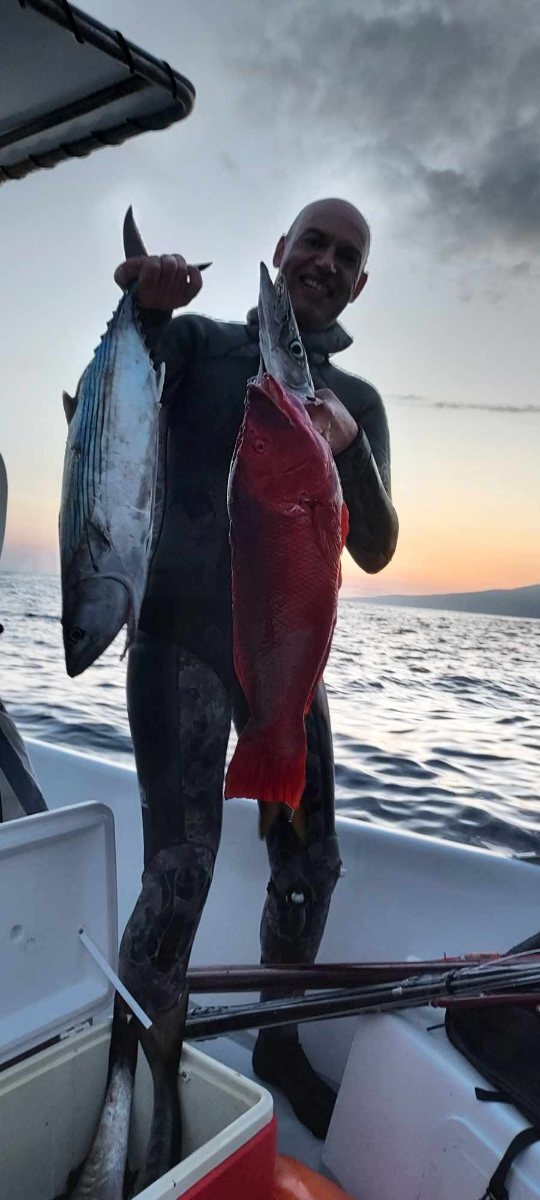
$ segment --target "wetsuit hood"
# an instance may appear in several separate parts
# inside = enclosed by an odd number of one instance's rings
[[[354,340],[337,321],[326,330],[314,332],[300,331],[304,346],[311,362],[320,363],[328,360],[331,355],[338,353],[350,347]],[[249,338],[258,341],[258,335],[259,324],[257,308],[251,308],[248,313],[246,319]]]

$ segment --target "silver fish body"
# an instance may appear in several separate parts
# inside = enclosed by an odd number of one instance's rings
[[[164,371],[156,372],[139,324],[134,293],[130,290],[121,300],[93,358],[80,380],[75,401],[64,395],[64,405],[69,424],[64,464],[59,528],[62,586],[62,621],[67,674],[78,675],[96,660],[127,622],[130,636],[136,627],[145,590],[151,546],[158,453],[158,419]]]
[[[128,1148],[129,1131],[137,1052],[137,1035],[135,1024],[116,1005],[111,1040],[108,1083],[104,1105],[92,1144],[74,1187],[68,1190],[69,1200],[123,1200]]]
[[[313,399],[315,392],[305,349],[301,339],[285,279],[280,273],[274,284],[265,265],[260,263],[260,286],[258,306],[259,326],[259,340],[261,356],[261,371],[270,374],[289,392],[304,400]]]

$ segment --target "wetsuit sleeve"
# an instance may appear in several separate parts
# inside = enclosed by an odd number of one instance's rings
[[[369,387],[369,403],[356,412],[349,406],[359,426],[358,435],[347,449],[335,457],[349,514],[350,526],[347,548],[358,565],[368,573],[377,573],[389,563],[395,551],[398,533],[398,518],[391,500],[390,449],[388,425],[382,400],[375,390]]]

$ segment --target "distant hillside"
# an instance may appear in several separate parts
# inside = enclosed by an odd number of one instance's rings
[[[514,589],[504,589],[465,593],[434,595],[397,595],[370,597],[361,597],[362,602],[413,607],[420,607],[487,614],[505,616],[540,619],[540,584]]]

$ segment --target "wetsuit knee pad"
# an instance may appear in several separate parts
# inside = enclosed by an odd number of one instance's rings
[[[332,894],[340,875],[341,863],[337,838],[332,835],[323,840],[307,847],[301,853],[273,865],[261,929],[261,946],[264,959],[267,953],[272,957],[271,945],[276,938],[294,942],[298,951],[304,942],[306,955],[316,952],[324,927]]]
[[[192,944],[213,876],[215,855],[207,846],[195,843],[183,843],[158,852],[144,870],[140,895],[125,930],[120,947],[119,968],[122,980],[152,1019],[171,1008],[177,1001],[181,991]]]

